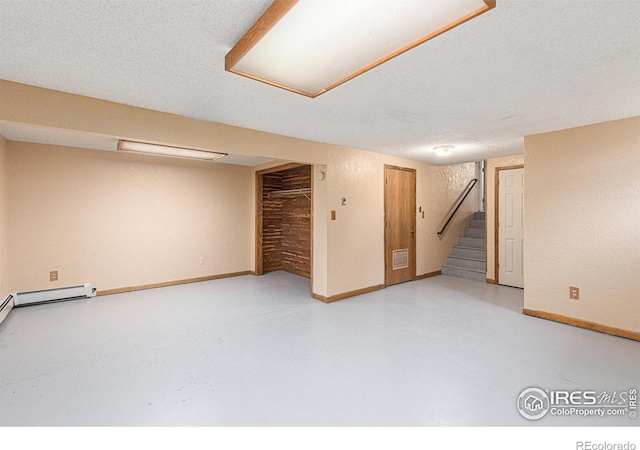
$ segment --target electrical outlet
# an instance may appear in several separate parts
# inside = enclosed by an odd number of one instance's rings
[[[426,218],[425,217],[425,214],[423,210],[422,212],[422,219]]]
[[[337,211],[333,210],[331,212],[331,220],[336,220],[336,212]]]
[[[50,271],[50,281],[58,281],[58,271]]]
[[[205,264],[205,257],[203,256],[201,257],[200,258],[199,262],[201,265]]]
[[[579,299],[579,289],[580,288],[571,286],[570,289],[570,298],[573,299]]]

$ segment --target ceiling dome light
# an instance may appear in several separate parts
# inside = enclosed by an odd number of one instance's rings
[[[451,145],[442,145],[434,147],[434,149],[437,155],[442,156],[446,156],[450,154],[453,150],[455,147]]]

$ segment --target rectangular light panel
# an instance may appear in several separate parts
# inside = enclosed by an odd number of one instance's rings
[[[154,144],[122,140],[121,140],[118,143],[117,151],[145,154],[149,154],[158,156],[175,157],[179,158],[212,161],[219,159],[227,155],[222,153],[199,150],[183,148]]]
[[[311,97],[315,97],[352,78],[434,37],[495,7],[495,1],[485,0],[409,0],[405,1],[383,0],[276,0],[263,15],[228,53],[225,62],[226,70]]]

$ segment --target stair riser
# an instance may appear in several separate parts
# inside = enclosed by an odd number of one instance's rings
[[[474,249],[470,249],[454,248],[454,252],[453,255],[456,256],[466,257],[471,258],[482,259],[486,261],[486,251],[480,249],[476,250]]]
[[[475,212],[474,215],[474,220],[485,220],[485,212]]]
[[[471,223],[470,228],[481,229],[483,229],[483,231],[486,227],[486,221],[484,220],[474,220],[476,219],[472,220],[471,219]]]
[[[454,257],[449,256],[447,265],[450,265],[465,269],[471,269],[483,271],[486,271],[486,261],[476,261],[463,259],[459,259]]]
[[[480,238],[484,239],[486,237],[485,234],[485,230],[483,229],[467,228],[465,234],[466,237]]]
[[[461,236],[459,245],[462,246],[466,247],[470,247],[484,249],[486,248],[486,241],[485,239],[475,238],[466,237],[462,237]]]
[[[467,271],[463,269],[455,269],[443,267],[442,270],[442,274],[444,275],[467,279],[477,281],[486,282],[486,274],[482,273]]]

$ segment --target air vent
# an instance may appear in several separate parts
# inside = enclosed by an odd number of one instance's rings
[[[399,250],[393,250],[393,270],[403,269],[408,267],[408,249],[403,249]]]

